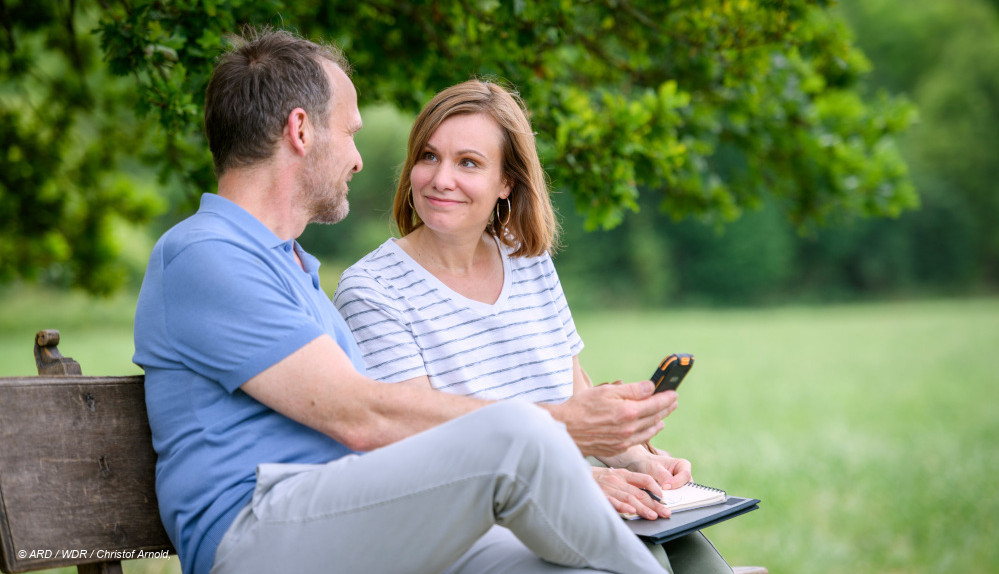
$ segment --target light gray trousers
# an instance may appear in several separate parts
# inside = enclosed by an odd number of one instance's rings
[[[324,465],[260,465],[254,497],[237,517],[217,549],[212,574],[243,574],[247,572],[346,573],[561,573],[579,570],[634,574],[664,570],[623,523],[592,479],[590,468],[563,427],[544,410],[525,402],[505,400],[365,455],[345,457]]]

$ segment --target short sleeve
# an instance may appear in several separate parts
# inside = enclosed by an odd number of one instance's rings
[[[295,297],[285,278],[267,262],[234,243],[222,240],[205,240],[188,245],[163,263],[163,302],[167,335],[187,368],[219,382],[231,393],[249,379],[275,364],[324,333],[321,325]]]
[[[414,337],[408,318],[412,310],[405,299],[395,294],[391,288],[355,266],[348,269],[343,273],[332,301],[350,328],[364,360],[368,376],[382,382],[399,382],[427,375],[422,350]]]
[[[545,275],[549,284],[549,289],[553,299],[558,315],[563,327],[564,334],[569,345],[571,354],[574,356],[578,355],[583,349],[584,345],[576,329],[569,306],[566,299],[556,270],[553,262],[547,252],[544,256]]]

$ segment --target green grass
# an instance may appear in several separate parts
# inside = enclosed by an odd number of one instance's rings
[[[576,324],[587,344],[581,360],[595,380],[647,378],[664,352],[692,352],[697,364],[680,389],[681,405],[656,440],[657,445],[693,462],[695,479],[739,495],[763,499],[760,510],[706,530],[725,556],[735,565],[763,564],[775,573],[999,572],[998,536],[999,417],[995,413],[999,381],[999,298],[821,307],[712,311],[647,311],[577,314]],[[60,328],[62,353],[81,362],[85,374],[139,373],[130,360],[134,294],[97,302],[75,295],[10,289],[0,293],[0,376],[34,374],[31,340],[38,328]],[[129,573],[177,572],[176,561],[125,564]]]
[[[0,291],[0,376],[19,376],[37,374],[33,353],[34,334],[39,330],[56,329],[60,331],[60,350],[63,355],[71,357],[80,362],[84,375],[112,375],[141,374],[141,370],[130,361],[133,350],[132,329],[137,293],[128,293],[105,299],[88,298],[78,293],[68,293],[41,288],[14,287]]]
[[[999,393],[999,300],[978,300],[741,311],[589,314],[577,318],[577,326],[588,345],[580,358],[596,380],[647,378],[664,352],[692,352],[697,364],[680,389],[680,405],[655,444],[692,461],[696,480],[763,501],[760,510],[706,531],[732,564],[765,564],[773,572],[817,573],[854,572],[999,572],[998,521],[999,421],[995,408]]]

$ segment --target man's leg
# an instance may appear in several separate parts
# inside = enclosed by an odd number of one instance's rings
[[[577,568],[557,565],[540,559],[532,552],[509,530],[500,526],[494,526],[475,542],[472,547],[443,574],[593,574],[598,571],[586,568]]]
[[[257,489],[249,508],[241,513],[220,546],[212,572],[217,574],[265,570],[307,572],[442,572],[464,554],[496,523],[507,527],[538,557],[559,564],[618,572],[662,572],[655,561],[607,503],[563,426],[536,406],[510,401],[493,405],[397,443],[360,456],[349,457],[302,471],[282,465],[261,465]]]

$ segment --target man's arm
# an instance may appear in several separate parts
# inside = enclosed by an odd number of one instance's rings
[[[247,394],[283,415],[332,437],[353,450],[368,451],[397,441],[472,411],[489,403],[482,400],[439,392],[413,385],[388,385],[377,382],[359,373],[336,342],[326,334],[317,338],[247,381],[241,387]]]
[[[472,411],[487,404],[484,400],[441,392],[419,385],[385,385],[358,373],[340,347],[328,335],[319,337],[244,383],[241,389],[257,400],[288,417],[334,438],[353,450],[366,451],[392,443]],[[603,385],[576,396],[562,404],[546,407],[556,419],[566,424],[570,434],[585,454],[616,454],[651,437],[662,428],[662,420],[671,410],[676,397],[651,396],[652,386],[647,382],[648,389],[641,383],[627,385]]]

